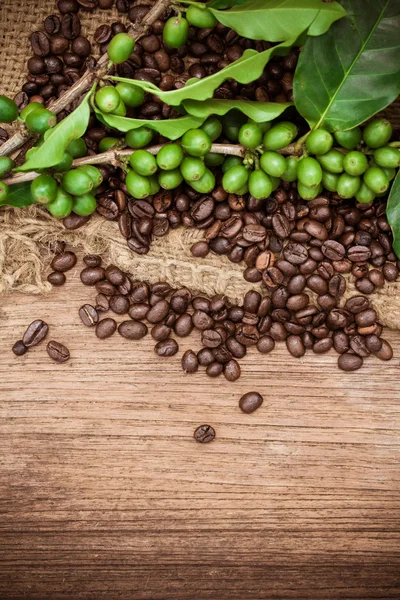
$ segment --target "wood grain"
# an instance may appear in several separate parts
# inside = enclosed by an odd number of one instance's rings
[[[316,356],[311,354],[299,361],[289,357],[284,345],[267,357],[251,351],[243,362],[243,376],[237,383],[207,379],[204,373],[183,375],[180,365],[180,354],[170,359],[156,358],[150,339],[133,343],[116,336],[101,343],[80,321],[76,310],[94,295],[78,283],[77,273],[71,274],[65,287],[46,297],[2,296],[0,315],[0,600],[152,600],[395,599],[400,599],[400,404],[399,381],[400,333],[386,332],[395,349],[395,359],[387,364],[371,358],[361,372],[346,374],[336,368],[336,355]],[[18,360],[9,350],[33,318],[43,318],[50,324],[50,337],[70,347],[72,359],[62,366],[51,363],[42,344]],[[241,394],[254,388],[265,396],[263,408],[251,415],[243,415],[237,407]],[[191,434],[201,422],[214,425],[218,438],[210,445],[196,445]],[[199,343],[192,338],[181,343],[182,351]]]

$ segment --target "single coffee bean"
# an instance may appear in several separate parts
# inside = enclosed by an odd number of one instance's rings
[[[259,332],[255,326],[251,325],[242,324],[237,327],[236,335],[235,336],[238,342],[242,344],[247,347],[254,345],[256,345],[258,341],[260,336]]]
[[[159,324],[154,325],[152,329],[151,330],[151,335],[154,340],[158,342],[167,340],[170,336],[172,332],[172,328],[171,327],[161,323],[157,323]]]
[[[328,240],[322,245],[321,250],[322,252],[328,259],[336,261],[343,259],[345,255],[345,247],[337,241],[333,240]]]
[[[100,312],[105,312],[109,310],[109,299],[104,294],[100,293],[96,296],[96,310]]]
[[[246,355],[247,351],[247,350],[246,346],[242,344],[234,337],[228,337],[226,341],[226,346],[227,350],[231,353],[232,356],[238,359],[242,358]]]
[[[375,289],[375,286],[368,278],[364,277],[363,278],[357,279],[355,283],[356,288],[360,293],[368,295],[373,293]]]
[[[207,376],[212,377],[212,378],[217,377],[221,375],[224,369],[223,364],[216,361],[212,362],[207,366],[206,371]]]
[[[342,354],[346,352],[350,349],[350,343],[349,336],[343,331],[337,330],[339,331],[334,331],[333,336],[333,342],[334,348],[337,353]]]
[[[100,256],[96,255],[85,255],[83,258],[83,262],[89,267],[99,267],[101,264],[102,260]]]
[[[364,340],[363,336],[359,335],[355,335],[350,338],[350,347],[353,351],[356,354],[362,357],[366,357],[370,355],[370,352],[367,347]]]
[[[389,262],[385,263],[382,270],[384,278],[389,282],[396,281],[399,275],[399,271],[397,267],[393,264]]]
[[[341,370],[346,371],[353,371],[357,370],[361,368],[363,364],[363,358],[356,354],[351,354],[347,352],[340,355],[338,361],[338,366]]]
[[[187,337],[192,331],[194,326],[193,324],[191,314],[185,313],[179,316],[175,322],[174,326],[174,330],[177,336],[182,337]]]
[[[381,348],[377,351],[374,352],[375,356],[376,356],[381,360],[386,361],[390,360],[393,356],[393,350],[390,344],[386,340],[382,339],[381,340],[382,344]]]
[[[224,375],[227,380],[231,382],[235,381],[240,377],[241,373],[241,369],[239,363],[234,359],[231,360],[225,364],[224,371]]]
[[[24,334],[22,340],[25,346],[29,348],[37,345],[47,336],[49,328],[47,324],[42,320],[39,319],[32,322],[27,329]]]
[[[297,294],[289,298],[286,303],[286,307],[290,310],[294,311],[298,311],[308,306],[310,299],[308,295],[303,293],[304,294]]]
[[[95,284],[96,289],[98,293],[103,294],[106,296],[112,296],[117,294],[118,293],[117,288],[107,281],[99,281],[99,282]]]
[[[119,294],[119,295],[112,296],[110,299],[109,305],[111,310],[115,313],[120,315],[125,314],[127,313],[130,305],[129,301],[127,297]]]
[[[63,363],[70,359],[70,352],[66,346],[56,341],[52,340],[48,342],[46,350],[48,354],[51,359],[58,363]]]
[[[47,34],[52,35],[57,34],[59,30],[61,25],[60,20],[57,15],[50,15],[45,19],[44,24],[44,28]]]
[[[74,213],[70,213],[72,214],[64,218],[62,222],[63,222],[64,227],[69,230],[75,230],[83,226],[90,220],[90,216],[85,216],[85,217],[77,215]]]
[[[183,355],[181,360],[182,368],[186,373],[194,373],[198,371],[198,365],[199,367],[198,359],[196,353],[191,350],[187,350]]]
[[[31,34],[30,42],[31,42],[32,49],[35,55],[40,56],[38,57],[43,57],[47,56],[50,52],[50,43],[49,39],[45,33],[41,31],[36,31]]]
[[[61,31],[63,36],[69,40],[73,40],[79,36],[81,31],[81,25],[79,17],[73,13],[64,14],[61,20]]]
[[[147,314],[147,320],[151,323],[157,323],[163,320],[167,315],[170,309],[169,303],[165,300],[159,300],[149,311]]]
[[[54,271],[58,271],[63,273],[73,268],[77,261],[77,257],[72,251],[68,251],[54,257],[51,263],[51,267]]]
[[[214,321],[212,317],[202,310],[195,310],[192,317],[193,323],[196,328],[202,331],[209,329],[214,325]]]
[[[328,285],[329,295],[336,297],[341,297],[344,293],[346,289],[346,281],[342,275],[336,273],[330,280]]]
[[[207,443],[211,442],[215,439],[216,435],[215,431],[213,427],[209,425],[201,425],[195,430],[194,434],[194,438],[197,442],[202,443]]]
[[[355,319],[356,322],[359,327],[367,327],[374,324],[375,323],[377,319],[377,315],[376,311],[370,308],[356,314]]]
[[[365,336],[365,343],[369,351],[374,354],[380,350],[382,346],[382,340],[375,334],[370,334]]]
[[[371,282],[377,287],[381,287],[383,286],[385,282],[385,278],[384,277],[383,272],[377,269],[373,269],[369,271],[369,275],[368,276]]]
[[[66,281],[66,277],[65,274],[59,271],[53,271],[48,275],[47,280],[50,283],[54,286],[58,287],[64,285]]]
[[[211,364],[214,360],[214,355],[213,351],[209,348],[202,348],[197,354],[199,365],[203,366],[207,366]]]
[[[327,352],[332,348],[333,344],[333,340],[329,337],[324,337],[326,338],[319,339],[313,346],[313,352],[317,354],[322,354]]]
[[[304,356],[305,352],[304,345],[302,339],[299,335],[289,335],[286,340],[286,345],[288,350],[291,355],[297,358]]]
[[[217,331],[210,329],[203,331],[201,340],[203,345],[208,348],[216,348],[222,343],[222,339],[220,334]]]
[[[256,314],[259,308],[261,301],[261,294],[253,290],[246,293],[244,298],[243,307],[244,311]]]
[[[301,244],[297,243],[289,243],[284,250],[283,253],[285,260],[294,265],[300,265],[306,262],[308,258],[308,252],[306,247]]]
[[[148,331],[148,327],[144,323],[137,321],[132,320],[128,320],[122,322],[118,327],[118,333],[123,337],[130,340],[137,340],[141,339],[147,335]]]
[[[267,354],[273,350],[275,346],[275,341],[268,335],[266,335],[261,337],[257,343],[257,348],[259,352],[263,354]]]
[[[174,355],[178,352],[179,348],[178,343],[173,339],[166,339],[168,340],[158,342],[155,347],[155,351],[158,356],[162,356],[169,357]]]
[[[106,318],[99,321],[96,326],[96,336],[100,339],[105,339],[113,335],[117,328],[117,324],[115,320],[111,318]]]
[[[239,401],[239,407],[244,413],[249,414],[257,410],[262,405],[264,400],[262,395],[257,392],[248,392],[241,397]]]
[[[354,296],[347,300],[345,304],[345,309],[354,315],[364,311],[369,308],[369,303],[368,299],[363,296]]]
[[[328,290],[328,284],[326,280],[319,275],[315,274],[314,275],[310,275],[307,280],[307,287],[319,295],[327,294]]]
[[[83,284],[89,286],[93,286],[105,279],[105,272],[104,268],[100,267],[87,267],[82,270],[80,274],[80,278]]]
[[[89,327],[95,326],[98,322],[99,318],[97,310],[93,306],[89,304],[84,304],[79,310],[79,315],[83,324]]]
[[[28,347],[24,344],[22,340],[18,340],[13,346],[12,348],[12,352],[17,356],[21,356],[25,354],[28,350]]]
[[[105,271],[105,276],[110,283],[116,286],[122,285],[123,284],[125,280],[125,276],[123,272],[117,267],[113,265],[109,265]]]

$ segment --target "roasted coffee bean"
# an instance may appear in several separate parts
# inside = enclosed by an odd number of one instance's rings
[[[304,230],[313,237],[319,240],[323,241],[327,240],[328,236],[328,232],[325,226],[321,222],[311,219],[307,219],[304,225]]]
[[[271,295],[272,306],[275,308],[284,308],[289,299],[289,294],[288,290],[284,287],[282,286],[273,291]]]
[[[123,284],[125,280],[125,276],[123,272],[117,267],[113,265],[109,265],[105,271],[105,276],[109,282],[116,286],[122,285]]]
[[[371,282],[377,287],[381,287],[384,285],[385,281],[384,275],[383,275],[382,271],[381,271],[377,269],[372,269],[371,271],[370,269],[368,276]]]
[[[180,337],[187,337],[192,332],[193,328],[193,324],[191,314],[185,313],[179,316],[175,322],[174,326],[174,330],[176,334]]]
[[[306,247],[301,244],[295,243],[291,243],[286,246],[283,252],[285,260],[294,265],[300,265],[306,262],[308,258],[308,252]]]
[[[329,337],[324,337],[326,338],[319,339],[313,346],[313,352],[317,354],[322,354],[327,352],[332,348],[333,344],[333,340]]]
[[[58,363],[63,363],[69,360],[70,356],[70,352],[66,346],[56,341],[52,340],[48,342],[46,350],[48,354],[51,359]]]
[[[346,352],[350,349],[350,343],[349,336],[345,333],[342,331],[337,330],[339,331],[334,331],[333,336],[333,342],[334,348],[337,353],[342,354]]]
[[[176,312],[180,314],[184,313],[186,311],[191,300],[191,292],[186,288],[180,288],[173,293],[170,299],[170,305],[172,309]]]
[[[30,73],[34,75],[38,75],[42,74],[46,72],[46,65],[45,61],[41,58],[37,56],[34,56],[29,59],[27,63],[27,67]],[[29,99],[28,95],[23,92],[19,92],[21,93],[14,97],[14,101],[17,105],[20,112],[28,103]]]
[[[318,304],[322,310],[327,312],[332,310],[336,306],[337,302],[337,301],[335,297],[330,295],[331,294],[324,294],[326,295],[318,296],[317,301]]]
[[[353,371],[357,370],[361,368],[363,364],[363,358],[356,354],[351,354],[347,352],[342,354],[341,354],[338,360],[338,364],[339,368],[345,371]]]
[[[292,277],[298,273],[298,269],[296,266],[285,260],[279,259],[281,260],[276,261],[274,266],[280,270],[282,274],[286,277]]]
[[[79,315],[82,321],[85,326],[90,327],[94,326],[98,323],[99,317],[97,310],[93,306],[89,304],[84,304],[79,310]]]
[[[77,257],[72,251],[68,251],[54,257],[51,263],[51,267],[54,271],[65,272],[73,268],[77,261]]]
[[[291,355],[297,358],[304,356],[305,350],[303,342],[301,336],[297,335],[289,335],[286,340],[286,345],[288,350]]]
[[[367,278],[356,279],[355,286],[356,288],[360,293],[368,295],[373,293],[375,289],[375,285]]]
[[[280,239],[285,239],[289,236],[291,229],[289,220],[283,215],[279,214],[275,214],[272,218],[272,226],[275,233]]]
[[[119,216],[118,223],[119,229],[124,238],[127,239],[131,237],[132,235],[132,222],[131,217],[128,212],[124,212]]]
[[[158,341],[163,341],[167,340],[170,336],[172,332],[172,328],[164,324],[160,323],[157,324],[152,327],[151,331],[151,335],[155,341],[160,342]]]
[[[270,267],[263,272],[262,276],[262,280],[265,285],[271,290],[275,289],[282,284],[284,280],[284,276],[282,272],[276,267]]]
[[[106,43],[110,41],[112,36],[112,31],[110,26],[106,24],[104,24],[99,26],[96,30],[94,34],[94,39],[97,43],[102,44]]]
[[[118,327],[118,333],[123,337],[130,340],[138,340],[143,338],[147,335],[148,331],[148,327],[143,323],[139,321],[130,320],[126,320],[121,323]]]
[[[132,293],[131,291],[130,297],[131,301],[137,303],[147,302],[147,301],[149,297],[149,289],[147,284],[143,282],[139,283],[135,283],[133,286]]]
[[[332,308],[329,313],[327,317],[327,324],[329,328],[334,331],[340,329],[344,329],[348,325],[350,321],[350,317],[349,313],[345,310],[338,308]]]
[[[214,360],[214,356],[213,351],[209,348],[202,348],[197,354],[199,365],[203,366],[207,366],[211,364]]]
[[[100,339],[105,339],[113,335],[117,328],[117,324],[115,320],[111,318],[106,318],[99,321],[96,326],[96,336]]]
[[[50,43],[49,39],[45,33],[41,31],[36,31],[31,34],[30,42],[31,42],[32,49],[35,55],[40,56],[38,57],[43,57],[47,56],[50,52]]]
[[[351,313],[355,315],[364,311],[369,308],[369,303],[368,299],[363,296],[354,296],[347,300],[345,305],[345,309]]]
[[[220,334],[216,331],[212,329],[207,329],[202,332],[202,336],[201,340],[203,345],[204,346],[208,348],[216,348],[222,343],[222,339]]]
[[[362,357],[366,357],[369,356],[370,352],[367,347],[365,343],[364,338],[360,335],[355,335],[350,338],[350,347],[353,352],[358,355]]]
[[[158,356],[169,357],[174,355],[178,352],[179,348],[178,343],[173,339],[169,339],[167,340],[158,342],[155,347],[155,351]]]
[[[145,303],[139,303],[133,305],[129,308],[128,312],[131,318],[135,320],[141,320],[145,319],[147,314],[150,309],[150,305]]]
[[[232,360],[233,356],[226,346],[222,345],[213,350],[214,358],[218,363],[225,364]],[[224,336],[221,336],[223,341],[226,339],[226,332],[221,327],[219,333],[223,330],[225,334]]]
[[[66,277],[65,274],[59,271],[53,271],[48,275],[47,280],[50,283],[54,286],[58,287],[64,285],[66,281]]]
[[[253,290],[246,293],[244,298],[243,307],[244,311],[256,314],[259,308],[261,301],[261,297],[260,293]]]
[[[307,278],[307,287],[319,295],[327,294],[328,290],[328,284],[326,280],[319,275],[315,274],[311,275]]]
[[[231,382],[235,381],[240,377],[241,373],[241,369],[239,363],[235,360],[233,359],[231,360],[225,364],[224,369],[224,375],[227,380]]]
[[[101,264],[102,260],[100,256],[96,255],[85,255],[83,258],[83,262],[89,267],[99,267]]]
[[[257,392],[248,392],[241,397],[239,401],[239,407],[244,413],[249,414],[260,408],[264,400],[262,395]]]
[[[203,197],[198,200],[193,206],[191,210],[191,215],[196,222],[200,222],[209,217],[212,213],[214,209],[215,203],[214,199],[211,197]]]
[[[338,274],[332,277],[329,282],[328,286],[329,294],[332,296],[337,297],[341,297],[344,293],[346,289],[346,281],[343,277],[342,275]]]
[[[191,350],[187,350],[183,355],[181,360],[182,368],[186,373],[194,373],[198,371],[199,363],[198,364],[198,359],[196,353]]]
[[[267,234],[266,228],[261,225],[257,224],[249,224],[244,227],[242,233],[243,238],[248,242],[254,243],[258,243],[262,242],[265,238]]]
[[[205,241],[200,241],[195,243],[194,243],[191,248],[191,252],[194,257],[203,258],[207,256],[210,250],[209,247],[208,243]]]
[[[338,261],[344,258],[345,254],[345,247],[337,241],[333,240],[328,240],[322,245],[321,249],[322,253],[330,260]]]
[[[112,198],[104,196],[99,196],[97,199],[97,212],[107,220],[115,220],[118,218],[119,212],[118,206],[116,202]]]
[[[223,364],[216,361],[212,362],[207,366],[206,371],[207,376],[212,377],[217,377],[221,375],[223,371],[224,367]]]
[[[356,314],[355,319],[356,322],[359,327],[367,327],[374,324],[375,323],[377,319],[377,315],[376,311],[370,308]]]
[[[22,340],[18,340],[13,346],[12,348],[12,352],[17,356],[21,356],[28,352],[28,347],[24,344]]]
[[[148,311],[146,319],[151,323],[157,323],[162,321],[167,315],[170,309],[169,303],[165,300],[160,300]]]
[[[96,296],[96,310],[100,312],[104,312],[108,310],[109,310],[109,299],[103,294],[101,293]]]
[[[382,346],[382,340],[375,334],[370,334],[365,336],[365,342],[366,346],[369,351],[370,352],[374,354],[380,350]]]
[[[81,25],[79,17],[73,13],[64,14],[61,20],[61,31],[63,36],[69,40],[73,40],[79,36],[81,31]]]
[[[364,262],[368,260],[371,256],[371,252],[369,248],[362,245],[353,246],[348,249],[347,254],[348,259],[352,262]]]
[[[399,271],[397,267],[393,264],[388,262],[384,264],[382,271],[385,279],[390,282],[395,281],[396,281],[399,275]]]
[[[304,289],[306,285],[306,281],[307,281],[305,276],[301,274],[297,274],[290,278],[287,284],[287,291],[291,294],[301,294],[301,293]]]
[[[99,282],[95,284],[96,289],[98,293],[103,294],[107,296],[112,296],[118,293],[116,287],[107,281],[99,281]]]
[[[167,234],[169,230],[169,224],[168,219],[161,217],[162,218],[157,218],[154,220],[153,231],[154,236],[159,237],[161,237]]]
[[[64,218],[62,222],[63,222],[64,227],[69,230],[74,230],[78,229],[83,226],[90,220],[90,216],[85,216],[85,217],[72,213],[69,216]]]
[[[285,341],[288,335],[283,323],[279,322],[273,322],[270,328],[268,333],[271,338],[275,341]]]
[[[79,36],[73,40],[71,47],[72,52],[73,52],[83,58],[86,58],[91,52],[91,45],[88,39],[82,36]]]
[[[29,348],[37,345],[47,336],[49,328],[47,324],[42,320],[39,319],[32,322],[26,330],[23,336],[22,340],[25,346]]]
[[[216,435],[215,431],[213,427],[209,425],[201,425],[195,430],[194,434],[194,438],[197,442],[202,443],[208,443],[214,440],[216,436]]]
[[[129,308],[129,302],[128,298],[125,297],[127,296],[119,295],[115,295],[110,298],[110,300],[109,304],[110,308],[114,313],[122,315],[127,313]]]
[[[59,30],[61,25],[60,20],[57,15],[50,15],[45,19],[44,24],[44,28],[47,34],[52,35],[57,34]]]
[[[249,346],[256,345],[258,341],[260,336],[259,332],[256,327],[252,325],[241,324],[237,327],[236,336],[237,341],[247,347]]]
[[[226,346],[227,350],[231,353],[232,356],[238,359],[242,358],[246,355],[247,351],[246,346],[242,344],[234,337],[228,337],[226,341]]]
[[[83,284],[88,286],[92,286],[101,281],[105,278],[105,272],[104,268],[100,267],[87,267],[80,272],[80,278]]]
[[[296,294],[288,299],[286,303],[286,305],[289,310],[298,311],[306,307],[309,303],[309,296],[306,294]]]
[[[275,345],[273,338],[268,335],[267,335],[260,337],[260,338],[257,343],[257,348],[260,353],[265,354],[269,353],[270,352],[274,349]]]
[[[318,266],[317,270],[317,274],[321,277],[326,280],[329,280],[334,276],[335,272],[333,267],[332,264],[326,261],[324,261]]]
[[[377,351],[374,352],[375,356],[376,356],[381,360],[388,361],[389,359],[390,361],[393,356],[393,350],[391,346],[386,340],[382,339],[381,340],[382,344],[381,348]]]
[[[130,279],[126,276],[124,276],[124,278],[122,282],[118,287],[118,291],[121,295],[128,296],[130,293],[132,289],[132,284]]]

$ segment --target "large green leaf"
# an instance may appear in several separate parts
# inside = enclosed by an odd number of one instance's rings
[[[317,38],[308,38],[299,60],[294,79],[294,94],[296,108],[313,128],[322,126],[331,131],[348,129],[357,126],[393,102],[400,92],[400,0],[341,0],[349,16],[335,23],[327,33]]]
[[[233,29],[243,37],[258,40],[264,40],[272,42],[279,42],[299,37],[307,28],[309,35],[318,36],[326,32],[335,21],[345,16],[346,12],[342,6],[336,2],[327,3],[322,0],[250,0],[243,5],[235,6],[228,10],[223,11],[211,8],[212,12],[219,22]]]
[[[232,6],[241,4],[245,4],[248,0],[211,0],[211,2],[208,2],[206,6],[209,8],[223,9]]]
[[[387,218],[393,233],[393,249],[399,259],[400,257],[400,171],[399,171],[392,185],[387,204],[386,212]]]
[[[98,119],[108,126],[116,129],[121,132],[126,132],[144,126],[149,128],[159,133],[169,139],[174,140],[179,138],[190,129],[194,129],[200,127],[204,121],[206,117],[202,118],[198,118],[190,115],[177,119],[163,120],[147,120],[122,117],[114,115],[102,113],[97,110],[96,113]]]
[[[65,150],[70,142],[79,138],[85,133],[89,122],[90,113],[89,101],[92,91],[87,94],[85,98],[79,106],[55,127],[49,131],[45,140],[28,161],[15,171],[29,171],[47,168],[57,165],[63,158]]]
[[[115,77],[110,77],[111,80],[127,82],[140,87],[151,94],[155,94],[164,102],[170,105],[177,106],[181,104],[184,100],[192,99],[199,100],[206,100],[212,97],[214,92],[222,83],[228,79],[233,79],[243,84],[247,84],[259,78],[262,74],[265,66],[273,55],[285,55],[296,40],[292,39],[267,50],[260,52],[250,49],[246,50],[240,59],[232,63],[227,67],[210,76],[195,81],[191,80],[190,84],[180,89],[165,92],[148,87],[146,82]]]
[[[6,200],[0,203],[0,207],[6,205],[17,207],[23,207],[31,205],[35,203],[30,191],[31,183],[29,182],[23,182],[25,183],[15,184],[10,186],[9,192]]]
[[[206,118],[212,115],[217,115],[221,116],[233,109],[237,109],[253,120],[260,123],[270,121],[281,115],[288,107],[292,106],[292,103],[282,103],[262,102],[242,100],[229,100],[209,99],[205,101],[191,100],[185,100],[182,104],[189,114],[198,117]]]

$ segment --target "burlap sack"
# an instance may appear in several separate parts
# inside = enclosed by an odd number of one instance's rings
[[[119,232],[116,224],[94,216],[87,226],[73,232],[65,230],[62,224],[40,207],[33,206],[27,209],[0,208],[0,292],[19,291],[27,293],[45,293],[52,289],[46,278],[51,257],[48,246],[51,241],[62,239],[85,252],[100,254],[123,269],[132,273],[139,280],[155,281],[166,280],[173,286],[186,286],[193,290],[207,294],[224,293],[234,301],[241,302],[247,289],[256,289],[260,286],[247,283],[242,276],[243,266],[233,264],[225,257],[210,255],[204,259],[194,259],[190,252],[190,245],[202,238],[202,231],[180,229],[172,231],[165,237],[156,239],[148,255],[138,256],[129,250]],[[16,4],[13,0],[2,0],[0,11],[0,92],[12,97],[19,91],[25,79],[26,61],[30,56],[29,35],[41,26],[44,18],[56,10],[56,2],[25,0]],[[393,328],[400,328],[400,282],[387,284],[373,295],[373,302],[382,323]],[[94,31],[100,24],[118,20],[124,21],[124,17],[114,10],[93,13],[80,11],[84,35],[92,39]],[[400,130],[400,106],[398,102],[384,112]],[[356,292],[352,281],[348,278],[347,289],[343,301]]]

